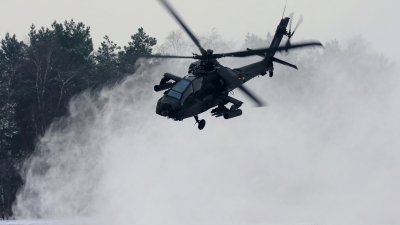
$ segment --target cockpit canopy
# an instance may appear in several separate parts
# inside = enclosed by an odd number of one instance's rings
[[[203,78],[202,77],[198,77],[191,75],[187,75],[173,86],[166,94],[168,96],[172,97],[176,99],[181,100],[181,104],[185,101],[187,97],[194,93],[198,92],[201,88]]]

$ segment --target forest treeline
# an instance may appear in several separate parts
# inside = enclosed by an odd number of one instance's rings
[[[75,95],[88,89],[94,94],[105,85],[113,85],[128,75],[133,74],[138,67],[135,63],[138,55],[143,55],[155,53],[178,55],[190,55],[196,48],[192,42],[185,37],[185,33],[179,30],[170,32],[162,45],[156,46],[157,40],[144,32],[143,28],[139,28],[137,32],[131,36],[131,40],[126,46],[120,47],[106,36],[97,50],[94,49],[89,26],[71,20],[60,23],[55,22],[48,28],[31,26],[28,36],[28,43],[17,40],[16,36],[7,33],[1,41],[0,58],[0,218],[4,219],[12,216],[11,208],[18,190],[23,183],[20,173],[23,162],[33,154],[35,149],[35,143],[44,133],[51,123],[61,116],[68,116],[68,101]],[[366,45],[362,38],[357,37],[345,47],[339,45],[337,40],[326,43],[324,51],[313,49],[297,54],[291,54],[284,59],[289,62],[295,64],[299,67],[299,71],[288,68],[289,73],[297,73],[289,80],[280,80],[287,85],[293,85],[292,89],[301,90],[301,85],[307,83],[317,75],[313,65],[354,65],[354,75],[365,78],[366,71],[374,71],[378,72],[386,69],[389,65],[387,59],[383,56],[374,52],[366,53]],[[224,52],[234,50],[235,43],[223,40],[215,28],[211,33],[198,37],[203,47],[212,49],[216,52]],[[273,37],[269,32],[265,39],[249,33],[245,37],[245,41],[239,49],[267,47],[271,41]]]
[[[127,74],[135,73],[135,62],[138,54],[143,55],[152,53],[152,48],[157,42],[156,38],[151,37],[144,32],[143,28],[139,28],[137,32],[131,36],[131,40],[128,45],[121,48],[106,36],[97,51],[94,50],[89,27],[71,20],[63,23],[52,22],[50,29],[42,27],[38,29],[32,24],[29,33],[29,44],[18,40],[15,35],[6,34],[1,41],[0,58],[0,218],[4,219],[12,216],[11,207],[18,189],[23,184],[19,173],[22,163],[34,152],[36,139],[41,136],[54,119],[66,115],[68,103],[71,97],[87,89],[95,91],[104,85],[113,85]]]

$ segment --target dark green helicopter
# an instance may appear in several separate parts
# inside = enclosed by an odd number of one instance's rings
[[[302,21],[302,16],[292,33],[291,28],[291,20],[293,13],[288,17],[282,18],[277,28],[271,44],[269,48],[256,49],[252,50],[216,54],[210,49],[206,50],[202,48],[198,40],[165,0],[159,0],[179,23],[199,49],[201,54],[193,54],[193,56],[153,55],[141,56],[147,58],[192,58],[198,60],[189,66],[188,74],[182,78],[169,73],[165,73],[159,84],[154,86],[154,90],[157,92],[165,90],[163,97],[158,100],[156,108],[156,114],[179,121],[191,117],[195,118],[199,130],[203,129],[206,123],[204,119],[199,120],[198,115],[212,108],[212,115],[218,117],[222,116],[226,119],[232,118],[242,115],[242,110],[238,108],[244,103],[229,96],[229,92],[238,88],[251,98],[259,106],[265,105],[259,100],[247,89],[242,85],[258,75],[264,76],[268,72],[271,78],[273,75],[273,62],[279,63],[297,69],[296,66],[276,58],[274,56],[277,51],[286,51],[290,49],[311,46],[322,46],[321,42],[309,42],[298,44],[291,44],[290,39]],[[260,61],[239,68],[231,69],[220,64],[216,59],[224,57],[245,57],[258,55],[264,58]],[[284,36],[288,36],[288,40],[285,46],[279,46]],[[225,105],[229,103],[233,105],[228,109]],[[286,28],[290,20],[289,31]]]

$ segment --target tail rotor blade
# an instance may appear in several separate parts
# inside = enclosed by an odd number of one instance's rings
[[[297,29],[303,21],[303,19],[302,14],[300,17],[297,23],[295,28],[294,29],[292,33],[291,31],[291,27],[293,19],[293,14],[295,13],[292,13],[290,14],[291,18],[290,16],[290,21],[288,22],[290,22],[289,26],[288,39],[286,45],[286,47],[290,47],[291,46],[290,41],[291,38],[294,34]],[[286,55],[288,55],[289,54],[287,50],[286,51]]]
[[[289,33],[291,30],[292,22],[293,20],[294,12],[293,12],[289,14],[289,19],[290,17],[289,22]]]
[[[303,17],[301,16],[300,15],[299,21],[298,21],[296,26],[293,31],[293,32],[292,36],[294,34],[297,29],[303,21]]]

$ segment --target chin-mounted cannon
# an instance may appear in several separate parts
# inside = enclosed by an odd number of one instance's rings
[[[174,84],[182,79],[182,78],[179,77],[175,75],[169,73],[165,73],[163,78],[161,80],[159,85],[155,85],[154,88],[155,91],[157,92],[171,88]],[[167,82],[171,80],[176,81],[174,82]]]

